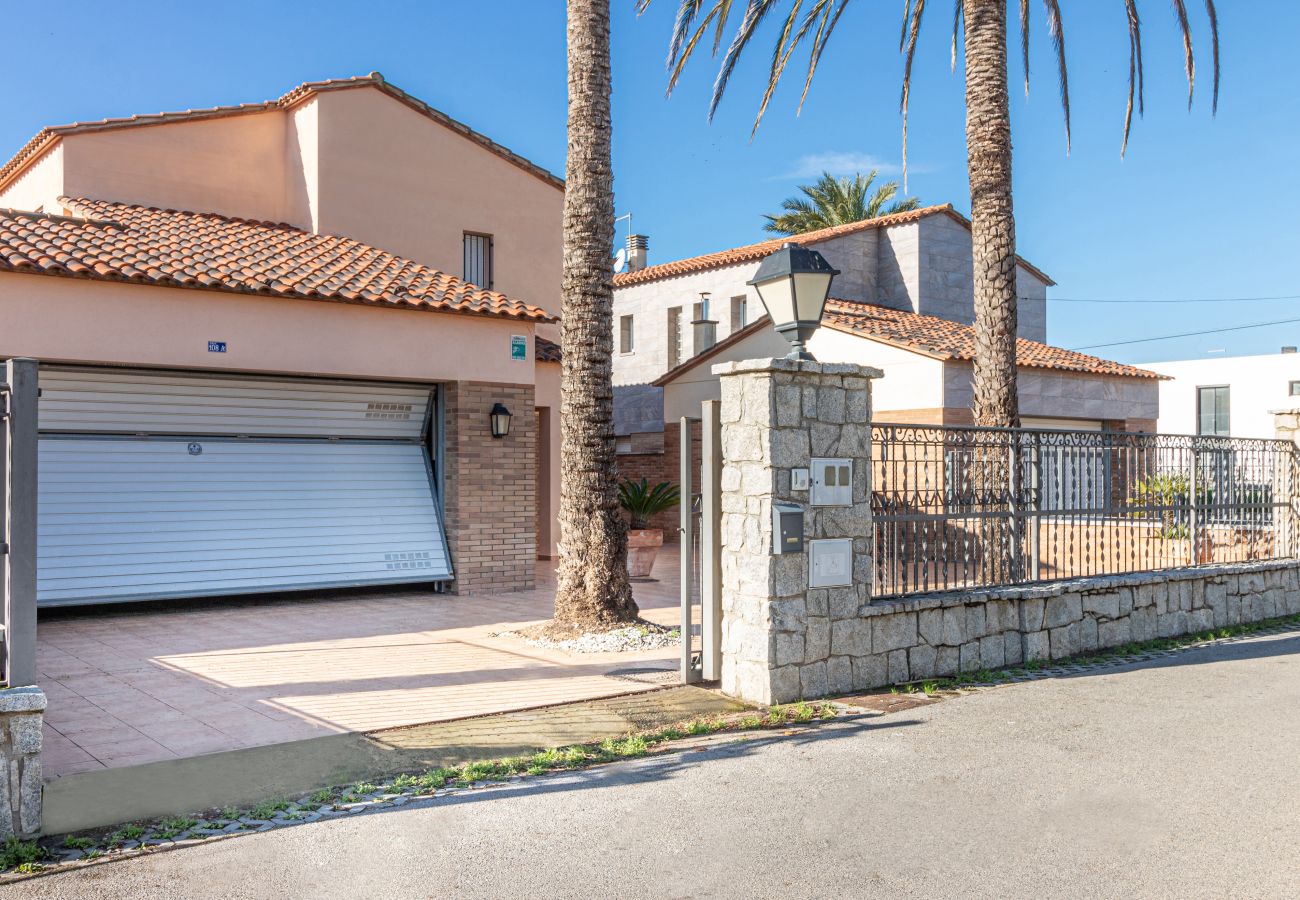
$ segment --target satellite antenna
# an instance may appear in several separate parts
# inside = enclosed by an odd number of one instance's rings
[[[621,273],[626,270],[628,263],[628,252],[626,247],[620,247],[617,251],[614,257],[613,268],[615,274]]]

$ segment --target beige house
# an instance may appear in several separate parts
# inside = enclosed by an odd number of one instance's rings
[[[868,363],[886,373],[873,384],[873,418],[877,421],[905,424],[946,425],[973,425],[971,409],[975,340],[973,327],[943,319],[855,301],[829,299],[820,328],[809,342],[809,350],[819,361]],[[1153,372],[1021,338],[1017,341],[1018,381],[1022,419],[1026,427],[1154,432],[1159,408],[1159,376]],[[664,390],[664,416],[669,424],[698,415],[702,401],[720,397],[719,382],[711,367],[721,362],[786,355],[790,346],[763,318],[653,382]]]
[[[373,584],[439,582],[462,592],[532,587],[535,557],[553,555],[558,497],[559,349],[543,337],[559,307],[562,180],[373,75],[307,84],[268,102],[73,124],[44,129],[0,168],[0,353],[41,360],[40,603],[47,605]],[[499,405],[511,413],[508,435],[494,437],[489,414]]]

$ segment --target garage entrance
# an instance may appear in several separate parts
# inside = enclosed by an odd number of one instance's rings
[[[444,581],[453,577],[437,496],[437,391],[435,386],[125,370],[50,367],[41,369],[39,474],[38,605],[49,606],[321,588]]]

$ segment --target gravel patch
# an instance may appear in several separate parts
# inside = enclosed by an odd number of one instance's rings
[[[680,646],[680,630],[650,623],[644,623],[608,631],[587,633],[571,638],[557,639],[529,630],[501,633],[495,636],[516,638],[531,646],[580,653],[636,652]]]

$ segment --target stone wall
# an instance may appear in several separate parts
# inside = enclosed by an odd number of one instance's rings
[[[831,692],[874,688],[900,682],[1015,665],[1034,660],[1060,660],[1101,649],[1300,613],[1300,562],[1282,561],[1236,564],[1114,576],[1098,576],[1039,585],[966,592],[865,604],[851,623],[839,625],[846,639],[830,643],[827,670],[844,672],[843,658],[850,660],[852,677],[848,683],[842,678],[827,685]]]
[[[42,775],[40,757],[42,741],[42,720],[47,701],[43,693],[37,686],[0,690],[0,776],[0,839],[15,837],[26,838],[38,834],[41,828]]]
[[[1241,563],[1083,578],[1048,583],[872,601],[870,382],[879,372],[858,366],[777,359],[728,363],[714,367],[721,383],[722,453],[723,691],[755,703],[780,703],[1040,660],[1060,660],[1105,648],[1300,613],[1300,560]],[[794,503],[805,510],[805,539],[852,538],[851,586],[811,589],[808,552],[773,553],[772,507],[775,502]],[[808,492],[791,490],[791,469],[808,467],[812,457],[844,457],[854,460],[851,503],[841,507],[811,507]],[[1299,413],[1292,419],[1279,415],[1279,432],[1294,437],[1300,430]]]
[[[776,359],[727,363],[714,368],[721,380],[722,472],[723,691],[747,700],[768,704],[821,695],[853,683],[853,658],[869,659],[871,643],[860,644],[861,622],[857,613],[868,597],[871,571],[869,442],[870,438],[870,378],[879,377],[879,370],[851,364],[827,364]],[[805,539],[853,537],[852,586],[808,590],[808,553],[772,554],[772,503],[789,502],[805,507]],[[791,490],[791,468],[808,468],[812,457],[853,458],[852,505],[845,507],[808,507],[809,492]]]

